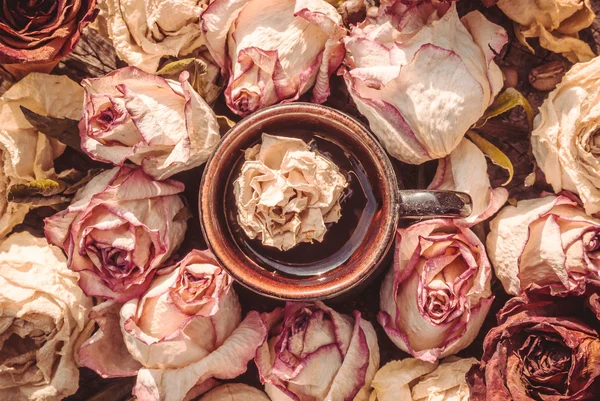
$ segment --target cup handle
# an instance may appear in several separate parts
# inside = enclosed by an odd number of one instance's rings
[[[466,218],[471,214],[472,208],[472,201],[470,196],[466,193],[453,191],[433,190],[399,190],[399,213],[401,218]]]

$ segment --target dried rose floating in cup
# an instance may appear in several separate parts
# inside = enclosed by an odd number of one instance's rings
[[[234,191],[238,213],[238,222],[248,237],[261,239],[263,245],[270,246],[285,251],[302,242],[322,241],[327,229],[326,224],[337,222],[341,216],[340,198],[348,184],[344,176],[333,162],[317,152],[311,150],[310,146],[301,139],[263,134],[261,143],[245,151],[245,159],[240,176],[234,181]]]

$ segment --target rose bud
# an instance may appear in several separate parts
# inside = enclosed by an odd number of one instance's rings
[[[508,198],[508,191],[504,188],[491,188],[487,167],[487,162],[484,154],[475,144],[465,137],[459,144],[457,148],[444,158],[440,160],[434,177],[428,188],[432,190],[442,190],[457,191],[467,193],[472,198],[472,211],[470,217],[460,220],[455,220],[456,224],[471,226],[489,218],[503,206]]]
[[[468,129],[481,117],[503,86],[503,74],[493,59],[507,41],[507,35],[503,28],[490,22],[476,10],[459,19],[455,4],[424,1],[415,6],[407,6],[398,1],[384,0],[379,8],[377,18],[369,19],[352,30],[345,42],[347,49],[345,80],[349,91],[358,109],[368,120],[372,130],[392,156],[404,162],[416,164],[445,157],[456,148]]]
[[[61,118],[80,119],[83,91],[79,85],[66,77],[36,73],[32,73],[12,86],[0,99],[0,186],[2,193],[0,197],[0,239],[4,238],[16,225],[22,223],[25,216],[32,208],[31,204],[8,201],[7,190],[15,185],[23,185],[35,180],[56,178],[53,161],[63,153],[65,146],[57,141],[49,138],[35,130],[25,118],[19,106],[25,107],[41,115]]]
[[[218,387],[202,396],[199,401],[221,401],[225,400],[230,401],[270,401],[269,397],[263,392],[245,384],[236,383],[232,384],[226,384]]]
[[[589,45],[579,38],[578,33],[591,25],[596,17],[589,0],[546,0],[542,2],[535,0],[498,0],[497,5],[508,17],[516,23],[515,27],[516,35],[520,42],[533,53],[533,49],[527,42],[527,38],[539,38],[539,46],[556,53],[560,53],[573,63],[589,61],[593,58],[594,54]]]
[[[589,301],[600,294],[600,282],[589,282],[587,288],[581,287],[571,294],[564,293],[559,297],[551,296],[549,288],[528,291],[519,297],[510,299],[498,314],[498,325],[487,334],[484,341],[484,353],[480,363],[475,365],[467,374],[467,381],[470,387],[471,401],[487,401],[491,400],[522,401],[590,401],[597,400],[600,389],[600,322],[596,319],[600,314],[600,306]]]
[[[600,220],[589,216],[585,212],[577,203],[565,196],[547,196],[539,199],[523,200],[512,206],[505,207],[490,224],[490,232],[487,238],[487,249],[497,277],[502,283],[507,293],[517,295],[530,285],[549,286],[553,293],[570,291],[583,284],[588,277],[600,278]]]
[[[278,103],[295,101],[312,87],[312,102],[323,103],[330,94],[329,77],[340,65],[344,56],[344,47],[341,40],[346,34],[341,17],[334,7],[323,0],[279,0],[266,2],[262,0],[216,0],[210,4],[202,16],[201,21],[207,46],[228,82],[225,92],[227,104],[232,111],[240,115],[247,115],[261,108]]]
[[[262,314],[269,328],[269,338],[258,351],[255,360],[261,380],[265,385],[265,391],[273,401],[308,400],[367,400],[371,381],[379,366],[380,357],[376,334],[371,324],[362,318],[359,312],[355,310],[353,318],[336,312],[319,301],[315,303],[287,303],[285,308],[279,308],[270,313]]]
[[[96,14],[95,8],[97,0],[40,0],[36,1],[24,0],[14,0],[10,2],[7,0],[2,2],[3,7],[0,13],[0,65],[18,79],[34,71],[48,73],[66,56],[75,48],[84,27],[95,18]]]
[[[76,362],[76,351],[88,321],[87,314],[92,305],[92,299],[85,296],[77,284],[78,275],[67,268],[65,257],[59,249],[50,245],[42,238],[37,238],[26,232],[11,235],[0,246],[0,357],[0,399],[9,400],[58,401],[76,392],[79,382],[79,371]]]
[[[533,153],[541,170],[544,172],[546,179],[556,193],[566,190],[579,194],[588,215],[600,212],[600,132],[600,108],[596,106],[600,101],[600,56],[590,62],[575,65],[564,77],[562,81],[548,97],[540,108],[540,112],[534,122],[534,129],[532,133],[532,141]]]
[[[183,184],[174,180],[154,181],[139,169],[123,167],[110,169],[98,175],[77,192],[68,208],[45,220],[45,232],[49,242],[62,247],[68,256],[69,268],[80,273],[80,285],[87,295],[103,297],[123,302],[138,296],[147,289],[157,270],[179,246],[183,239],[187,225],[184,219],[177,219],[177,214],[185,207],[179,195],[184,189]]]
[[[115,316],[113,305],[109,305],[97,314],[104,320],[100,325],[101,330],[82,346],[80,353],[82,364],[94,370],[104,377],[125,376],[135,372],[136,364],[139,368],[134,394],[139,401],[179,401],[193,398],[216,384],[214,379],[232,379],[245,372],[249,361],[253,359],[259,346],[263,343],[267,334],[267,328],[257,312],[250,312],[242,322],[240,302],[231,285],[233,280],[218,264],[210,252],[194,250],[183,259],[170,273],[156,277],[145,294],[124,304],[120,311],[120,323]],[[108,353],[102,351],[110,348],[116,350]],[[122,332],[115,329],[119,324]]]
[[[380,294],[380,310],[378,320],[392,341],[401,349],[419,359],[430,362],[456,353],[470,345],[475,338],[490,308],[493,298],[490,286],[491,268],[482,243],[471,230],[451,220],[436,219],[419,223],[404,229],[398,229],[393,265],[383,282]]]
[[[438,365],[437,361],[432,363],[410,358],[399,361],[393,361],[387,364],[378,371],[373,380],[372,385],[374,389],[369,401],[469,401],[469,390],[466,380],[465,375],[477,360],[473,358],[465,359],[450,357],[444,360]]]
[[[195,92],[188,81],[189,74],[185,72],[180,75],[179,82],[165,79],[142,71],[134,67],[128,67],[112,72],[103,78],[87,79],[82,82],[85,92],[85,100],[83,117],[79,125],[82,149],[93,159],[122,166],[127,160],[140,166],[149,175],[155,179],[162,180],[175,174],[198,166],[206,161],[220,139],[218,123],[215,114],[199,94]]]
[[[183,58],[190,55],[203,45],[203,41],[199,24],[199,19],[209,0],[138,0],[134,1],[126,0],[104,0],[100,5],[101,10],[100,19],[104,28],[112,41],[118,56],[129,65],[137,67],[152,74],[156,71],[162,58],[167,57]]]

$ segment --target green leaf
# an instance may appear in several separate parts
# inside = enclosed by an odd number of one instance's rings
[[[499,149],[494,145],[473,131],[469,130],[466,135],[494,164],[508,171],[509,177],[506,182],[501,185],[505,186],[511,182],[514,174],[514,168],[509,158]]]
[[[531,131],[533,127],[534,111],[527,100],[520,92],[513,88],[508,88],[503,92],[497,96],[492,105],[488,108],[480,119],[472,128],[480,128],[484,126],[489,119],[500,115],[518,106],[522,106],[526,114],[529,128]]]
[[[80,152],[82,152],[80,145],[80,138],[79,134],[78,121],[65,118],[57,118],[38,114],[30,110],[23,106],[20,106],[21,111],[28,122],[38,131],[51,138],[53,138],[66,145]]]

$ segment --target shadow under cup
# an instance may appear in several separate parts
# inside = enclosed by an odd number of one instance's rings
[[[238,282],[252,290],[266,296],[284,300],[304,301],[332,298],[360,285],[379,267],[392,245],[399,217],[398,210],[399,197],[396,178],[391,162],[382,147],[364,126],[352,118],[336,110],[323,106],[307,103],[289,103],[260,110],[241,121],[224,136],[220,144],[207,163],[201,183],[199,202],[201,225],[208,245],[218,261]],[[340,230],[348,230],[347,239],[340,248],[333,248],[330,255],[323,255],[311,263],[287,263],[276,260],[263,252],[257,251],[240,238],[240,229],[235,220],[237,211],[232,203],[233,182],[237,177],[244,156],[243,151],[261,142],[262,133],[300,137],[309,143],[310,138],[303,138],[301,132],[314,133],[318,140],[331,143],[344,152],[353,167],[353,179],[363,187],[365,196],[364,209],[353,227],[342,224],[347,205],[342,202],[342,219],[328,228],[323,244],[316,243],[299,245],[300,253],[308,253],[327,243],[329,236],[338,236]]]

